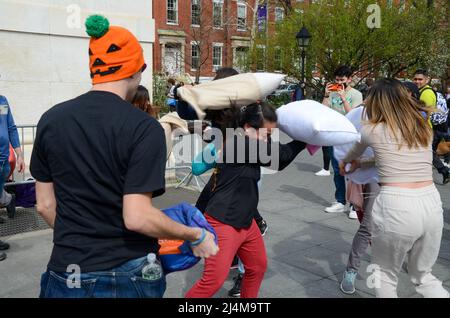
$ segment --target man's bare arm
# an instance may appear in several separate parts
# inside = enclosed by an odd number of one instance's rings
[[[36,205],[37,210],[51,228],[54,228],[54,226],[56,215],[56,200],[55,196],[53,183],[45,183],[36,181],[36,193],[37,207]]]
[[[150,237],[169,239],[179,239],[193,242],[199,240],[202,236],[202,230],[198,228],[189,227],[174,221],[152,205],[152,193],[144,194],[129,194],[124,196],[123,201],[123,217],[126,228],[131,231],[140,233]],[[214,236],[210,232],[206,231],[206,236],[201,244],[193,248],[194,254],[201,257],[207,257],[217,254],[218,248],[214,241]]]

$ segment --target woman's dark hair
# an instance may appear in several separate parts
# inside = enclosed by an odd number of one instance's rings
[[[152,106],[150,102],[150,98],[148,90],[143,86],[139,85],[135,96],[132,102],[133,105],[138,108],[149,114],[151,116],[156,118],[157,117],[157,113],[155,109]]]
[[[206,114],[205,119],[211,121],[211,123],[213,127],[222,129],[223,116],[225,116],[226,110],[206,110],[205,112]],[[216,71],[216,75],[212,81],[222,79],[239,74],[239,72],[233,68],[229,67],[223,67],[225,68],[221,68]]]
[[[264,126],[264,122],[277,122],[277,115],[275,110],[273,106],[267,103],[254,103],[247,106],[240,106],[233,104],[230,108],[223,110],[220,118],[217,123],[222,131],[225,137],[226,128],[231,128],[235,129],[244,127],[245,124],[247,124],[253,128],[256,129],[262,128]]]
[[[420,98],[420,91],[416,84],[415,84],[412,82],[404,81],[406,82],[402,82],[402,83],[411,94],[414,99],[419,100]]]
[[[175,80],[173,78],[169,78],[167,81],[169,84],[174,85],[176,84]]]

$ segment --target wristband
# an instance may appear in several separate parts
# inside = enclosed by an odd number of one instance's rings
[[[190,242],[191,246],[191,247],[195,247],[199,245],[205,240],[206,236],[206,231],[203,227],[202,230],[201,237],[197,240],[193,242]]]

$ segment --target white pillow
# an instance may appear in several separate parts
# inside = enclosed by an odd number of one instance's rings
[[[272,73],[246,73],[236,75],[222,79],[200,84],[196,86],[184,86],[177,89],[177,95],[193,107],[196,112],[199,119],[203,119],[205,115],[204,109],[220,109],[229,108],[232,103],[244,106],[254,103],[258,100],[262,100],[279,86],[285,75]]]
[[[346,117],[326,106],[318,102],[311,100],[303,100],[290,103],[277,109],[278,121],[279,128],[293,139],[302,141],[312,145],[323,146],[331,146],[349,143],[350,142],[360,141],[360,135],[350,121]]]
[[[378,175],[376,167],[371,167],[373,168],[359,169],[355,170],[354,172],[346,175],[347,178],[353,182],[359,184],[378,183]],[[357,107],[348,113],[346,116],[352,123],[359,132],[360,130],[364,107]],[[354,142],[346,144],[337,146],[334,147],[334,155],[337,161],[341,161],[353,147]],[[365,151],[360,158],[366,159],[374,157],[374,153],[372,148],[368,147]]]

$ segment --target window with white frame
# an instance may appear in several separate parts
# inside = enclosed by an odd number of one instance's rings
[[[170,24],[177,24],[178,22],[178,0],[167,0],[167,23]]]
[[[200,50],[199,43],[193,42],[191,44],[191,69],[198,69],[200,65]]]
[[[221,44],[216,44],[213,44],[213,69],[216,70],[217,70],[222,67],[222,53],[223,45]]]
[[[213,0],[213,26],[216,28],[221,28],[222,26],[223,6],[223,0]]]
[[[275,10],[275,21],[276,23],[281,22],[284,18],[284,8],[280,7],[276,7]]]
[[[191,24],[195,26],[199,26],[200,24],[201,4],[201,0],[191,0]]]
[[[245,3],[238,3],[237,10],[237,30],[240,31],[246,31],[247,29],[247,8]]]
[[[249,67],[248,63],[249,47],[236,47],[233,58],[233,67],[237,70],[241,72],[245,72],[248,71]]]

